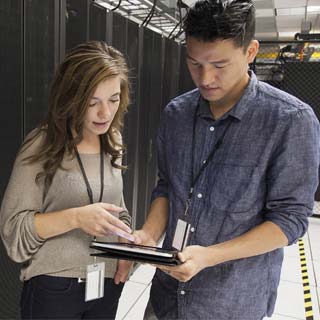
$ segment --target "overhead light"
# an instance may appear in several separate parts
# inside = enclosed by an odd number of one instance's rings
[[[255,14],[255,15],[257,18],[262,17],[271,17],[275,15],[275,13],[274,9],[256,9]]]
[[[294,39],[294,37],[296,33],[297,32],[278,32],[278,37],[281,38],[290,38]]]
[[[313,13],[320,12],[320,6],[308,6],[307,8],[307,12],[309,13]]]
[[[280,8],[276,9],[277,15],[278,16],[283,16],[288,15],[292,16],[297,15],[304,15],[305,13],[305,7],[300,7],[296,8]]]
[[[259,40],[259,39],[272,38],[276,38],[277,36],[277,32],[260,32],[262,33],[257,33],[255,34],[255,38]]]

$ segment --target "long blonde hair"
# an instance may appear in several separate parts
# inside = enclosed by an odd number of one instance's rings
[[[44,178],[46,187],[50,185],[54,175],[58,168],[63,169],[61,165],[63,159],[66,152],[73,155],[75,147],[83,138],[83,127],[84,121],[90,100],[99,84],[110,77],[116,76],[120,76],[121,82],[120,105],[107,133],[101,136],[101,140],[105,153],[111,155],[111,163],[113,167],[121,169],[125,168],[116,163],[124,148],[116,136],[122,130],[124,114],[128,111],[129,98],[128,67],[123,56],[119,51],[103,42],[92,41],[79,45],[70,51],[60,65],[55,74],[51,88],[49,100],[49,108],[47,116],[39,126],[34,135],[25,141],[22,147],[26,147],[40,135],[45,135],[39,147],[37,153],[24,159],[28,163],[42,162],[43,171],[38,173],[36,179],[37,183],[40,178]],[[72,128],[76,134],[75,138],[71,133]]]

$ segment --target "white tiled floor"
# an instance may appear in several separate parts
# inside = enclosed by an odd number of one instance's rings
[[[305,314],[299,252],[298,244],[285,248],[285,256],[282,270],[277,302],[274,316],[265,320],[301,320],[306,319]],[[145,308],[149,297],[150,287],[150,282],[154,273],[154,268],[148,265],[140,265],[127,282],[121,297],[117,314],[116,320],[142,320]],[[303,237],[306,257],[308,274],[311,293],[314,320],[320,319],[319,305],[320,295],[320,219],[314,218],[310,218],[310,223],[308,233]]]

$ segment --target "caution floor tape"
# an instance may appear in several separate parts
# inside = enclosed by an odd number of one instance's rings
[[[314,320],[313,314],[312,303],[310,287],[308,273],[307,268],[307,264],[305,254],[304,243],[303,239],[299,239],[299,249],[300,259],[301,269],[303,288],[304,300],[305,312],[306,320]]]

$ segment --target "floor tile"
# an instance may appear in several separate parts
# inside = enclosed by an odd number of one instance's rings
[[[304,298],[302,284],[285,281],[281,281],[278,290],[278,297],[275,310],[275,314],[283,315],[299,319],[305,319]],[[315,319],[319,319],[319,307],[317,302],[316,287],[310,287],[311,293],[312,305]]]
[[[144,311],[145,311],[149,298],[151,285],[149,285],[145,290],[137,302],[125,317],[124,320],[143,320]]]
[[[320,216],[320,202],[319,201],[315,201],[313,210],[314,214],[319,214]]]
[[[317,287],[317,291],[318,301],[319,311],[320,309],[320,287]]]
[[[282,267],[281,276],[281,280],[293,282],[302,284],[302,280],[301,267],[300,257],[286,256],[285,255],[284,261]],[[309,283],[312,287],[316,285],[314,272],[313,267],[313,261],[306,259],[308,273]]]
[[[153,266],[147,264],[143,264],[138,267],[135,272],[131,275],[130,280],[130,281],[139,283],[146,284],[148,285],[151,281],[155,272],[155,267],[151,267]]]
[[[315,279],[317,287],[319,287],[320,289],[320,261],[313,261],[313,270],[315,274]]]
[[[293,257],[299,258],[299,249],[297,244],[293,244],[295,245],[288,246],[284,248],[284,256]]]
[[[299,318],[295,318],[283,315],[275,314],[270,318],[265,318],[262,320],[300,320]]]
[[[308,232],[309,236],[311,249],[312,259],[316,261],[320,261],[320,240],[319,242],[320,236],[320,219],[315,218],[311,218],[310,221]]]
[[[119,306],[117,311],[116,320],[122,320],[124,317],[135,304],[138,300],[144,291],[147,287],[146,285],[134,282],[128,281],[127,281],[125,285],[121,296],[119,302]]]

